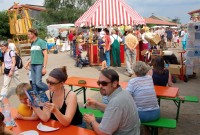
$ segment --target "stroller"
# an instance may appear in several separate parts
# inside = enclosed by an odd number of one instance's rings
[[[89,60],[87,51],[81,51],[79,50],[77,54],[76,67],[78,67],[82,69],[83,66],[89,65]]]

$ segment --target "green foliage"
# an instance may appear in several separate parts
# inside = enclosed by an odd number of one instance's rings
[[[62,23],[74,23],[89,7],[96,1],[94,0],[45,0],[45,1],[44,5],[47,10],[46,12],[41,13],[42,18],[47,24]]]
[[[4,40],[10,38],[11,37],[9,29],[9,20],[7,11],[0,11],[0,40]]]
[[[34,29],[35,27],[38,31],[38,37],[39,37],[43,39],[45,39],[47,31],[46,26],[47,26],[44,22],[36,20],[35,18],[33,21],[32,19],[33,27]]]
[[[156,24],[148,24],[146,25],[150,28],[154,26],[156,26]]]

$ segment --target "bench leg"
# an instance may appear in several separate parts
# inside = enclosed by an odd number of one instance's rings
[[[151,131],[151,135],[158,135],[158,128],[156,127],[152,127]]]

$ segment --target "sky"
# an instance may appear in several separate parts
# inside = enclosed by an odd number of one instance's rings
[[[144,17],[148,17],[152,15],[152,13],[157,16],[161,16],[168,17],[172,19],[176,18],[176,17],[180,18],[181,23],[185,23],[184,24],[188,22],[190,17],[187,13],[194,10],[200,9],[200,0],[125,0],[127,4],[133,8],[135,10],[141,15]],[[28,4],[39,5],[43,5],[44,1],[45,0],[0,0],[0,10],[5,10],[12,6],[14,2],[17,2],[21,4]]]

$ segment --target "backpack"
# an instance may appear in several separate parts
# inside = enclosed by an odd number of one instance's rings
[[[15,53],[16,64],[15,65],[18,69],[22,69],[23,65],[23,63],[21,57]],[[10,55],[11,51],[13,51],[12,49],[10,52],[9,50],[9,55],[11,58],[11,53]]]

